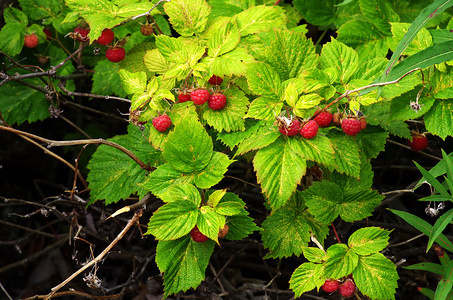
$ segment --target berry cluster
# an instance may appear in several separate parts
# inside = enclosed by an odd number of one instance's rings
[[[299,120],[295,119],[288,120],[287,118],[278,117],[277,119],[280,123],[279,128],[280,134],[288,136],[296,136],[299,132],[301,136],[307,139],[314,138],[318,132],[319,126],[313,119],[303,124],[301,124]]]
[[[199,88],[190,92],[190,94],[184,91],[178,95],[178,99],[179,103],[189,101],[193,101],[195,105],[202,105],[207,102],[210,109],[215,110],[221,110],[226,106],[227,102],[227,98],[224,94],[219,92],[215,92],[214,94],[210,94],[208,90],[203,88]],[[215,75],[213,75],[208,81],[213,85],[219,85],[223,80],[223,79]]]
[[[356,286],[353,280],[352,280],[348,278],[340,284],[339,280],[334,280],[330,279],[326,280],[322,287],[321,287],[325,292],[329,293],[333,293],[337,291],[337,289],[341,296],[346,297],[351,297],[356,291]]]

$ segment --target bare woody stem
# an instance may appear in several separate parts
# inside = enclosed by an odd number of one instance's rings
[[[65,141],[57,141],[48,139],[32,134],[19,130],[13,128],[0,125],[0,130],[4,130],[28,137],[48,144],[48,148],[55,146],[71,146],[75,145],[98,144],[102,144],[110,146],[115,148],[121,151],[127,155],[132,159],[144,170],[148,171],[152,171],[153,168],[146,164],[132,152],[126,148],[116,143],[106,140],[100,138],[96,139],[75,140]]]
[[[165,2],[169,2],[172,0],[159,0],[148,12],[132,17],[131,20],[134,20],[141,17],[149,15],[153,9],[155,9],[160,3]]]
[[[107,254],[123,237],[132,226],[138,222],[138,220],[142,215],[142,209],[138,209],[134,215],[129,221],[123,229],[113,241],[95,258],[81,268],[75,272],[65,280],[58,285],[51,289],[51,293],[50,293],[43,299],[51,299],[54,294],[63,287],[67,284],[73,279],[87,269],[96,264],[100,262]]]

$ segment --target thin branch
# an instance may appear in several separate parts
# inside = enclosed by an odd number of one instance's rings
[[[25,226],[23,226],[13,223],[6,221],[0,220],[0,224],[2,224],[8,226],[14,227],[27,231],[41,235],[52,238],[55,238],[55,234],[53,234],[30,228]]]
[[[131,100],[124,98],[114,96],[110,96],[100,95],[90,93],[74,92],[71,91],[65,88],[63,82],[59,82],[58,85],[68,96],[76,96],[94,98],[106,99],[108,100],[110,99],[115,100],[119,100],[125,102],[131,103]]]
[[[54,294],[54,298],[58,297],[71,296],[78,296],[78,298],[90,299],[103,300],[107,300],[120,299],[122,298],[120,294],[108,295],[101,296],[88,294],[88,293],[78,291],[71,289],[70,290],[56,293]],[[20,299],[22,300],[29,300],[42,299],[46,299],[47,295],[36,295],[31,297],[25,298]]]
[[[48,144],[48,148],[55,146],[72,146],[76,145],[97,144],[102,144],[110,146],[115,148],[121,151],[127,155],[137,163],[143,169],[147,171],[151,171],[154,169],[147,165],[139,158],[132,152],[126,148],[118,144],[101,138],[95,139],[76,140],[62,141],[57,141],[48,139],[29,133],[9,127],[4,126],[0,125],[0,130],[4,130],[28,137]],[[74,171],[76,167],[71,166]]]
[[[150,14],[152,10],[154,10],[160,3],[165,2],[169,2],[172,0],[159,0],[148,12],[132,17],[131,20],[134,20],[144,16],[146,16]]]
[[[387,139],[387,142],[394,144],[406,149],[413,150],[408,146],[403,144],[392,140],[391,139]],[[443,160],[442,159],[433,155],[427,153],[423,151],[418,151],[420,154],[433,159],[439,161]]]
[[[60,284],[51,289],[51,293],[50,293],[43,299],[49,299],[59,290],[67,284],[73,279],[80,274],[85,270],[98,263],[103,259],[114,246],[118,243],[134,224],[138,222],[138,220],[142,215],[142,209],[136,211],[134,215],[129,221],[124,228],[112,242],[95,258],[81,268],[75,272]]]

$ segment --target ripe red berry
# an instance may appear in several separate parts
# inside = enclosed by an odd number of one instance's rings
[[[152,24],[144,24],[143,26],[142,24],[140,31],[143,35],[148,36],[152,34],[153,34],[153,28]]]
[[[192,230],[191,229],[190,235],[195,242],[200,242],[198,243],[206,242],[208,239],[208,237],[201,233],[196,225]]]
[[[210,95],[208,102],[208,106],[213,110],[219,110],[225,107],[227,100],[225,95],[219,93],[217,94]]]
[[[188,102],[186,101],[191,101],[191,98],[190,94],[189,94],[182,93],[178,95],[178,99],[179,103]]]
[[[74,30],[74,37],[80,42],[84,42],[89,40],[88,35],[88,34],[90,31],[90,29],[80,28],[82,27],[76,27]]]
[[[319,126],[320,127],[325,127],[329,126],[333,118],[333,114],[332,113],[327,111],[324,111],[320,113],[314,118],[314,120]]]
[[[289,126],[281,126],[279,129],[280,133],[283,135],[289,136],[293,136],[299,133],[300,129],[300,121],[296,119],[293,119]]]
[[[45,32],[46,38],[47,40],[51,40],[52,38],[52,32],[49,30],[51,29],[45,28],[43,30],[44,34]]]
[[[340,294],[344,297],[348,297],[352,296],[355,292],[356,290],[356,286],[354,282],[352,280],[348,279],[340,285],[338,289]]]
[[[98,43],[102,45],[106,45],[111,43],[114,39],[114,34],[112,30],[108,28],[107,28],[103,30],[100,36],[97,40]]]
[[[226,223],[223,228],[220,229],[218,234],[218,238],[222,238],[226,236],[227,235],[229,230],[229,227]]]
[[[342,119],[341,126],[342,130],[348,135],[354,136],[360,132],[362,128],[362,125],[360,121],[354,118],[348,118],[343,120]]]
[[[428,140],[425,135],[419,134],[414,134],[412,137],[412,141],[409,140],[408,143],[412,150],[416,151],[420,151],[425,149],[428,145]]]
[[[224,80],[220,77],[215,75],[211,75],[213,76],[207,81],[212,85],[220,85],[223,81]]]
[[[338,280],[333,280],[329,279],[327,280],[326,280],[322,287],[321,287],[324,291],[328,293],[332,293],[338,290],[339,284]]]
[[[115,48],[110,48],[106,50],[106,58],[110,61],[115,62],[115,63],[120,61],[124,59],[126,53],[124,49],[125,48],[117,47],[113,47]]]
[[[209,96],[210,96],[209,92],[205,89],[198,89],[193,91],[192,91],[190,95],[192,101],[197,105],[201,105],[205,103],[205,102],[209,100]]]
[[[319,127],[317,122],[313,120],[310,120],[304,125],[300,131],[300,133],[304,138],[309,139],[310,139],[316,136],[318,132]]]
[[[26,35],[25,34],[24,42],[24,46],[28,48],[33,48],[37,46],[38,44],[38,39],[37,35],[33,33],[34,34]]]
[[[171,120],[169,116],[165,114],[163,114],[153,119],[152,123],[155,129],[161,132],[165,132],[171,125],[172,124]]]

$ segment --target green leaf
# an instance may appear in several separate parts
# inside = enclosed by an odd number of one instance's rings
[[[439,136],[444,139],[448,136],[453,136],[453,101],[450,99],[446,100],[436,100],[432,108],[425,114],[425,118],[426,128],[430,132]]]
[[[153,49],[151,50],[147,50],[143,58],[143,60],[144,64],[149,71],[158,73],[159,74],[163,74],[173,67],[174,65],[173,63],[169,63],[161,53],[158,49]]]
[[[280,112],[283,106],[282,102],[275,98],[271,98],[264,96],[255,99],[250,105],[246,117],[248,118],[252,118],[265,120],[269,120],[274,119]]]
[[[367,190],[359,190],[354,193],[348,194],[345,193],[344,199],[344,203],[342,203],[340,212],[340,216],[344,221],[349,222],[358,221],[370,216],[374,210],[375,207],[382,201],[383,197],[377,191]]]
[[[226,154],[218,152],[214,152],[207,166],[201,170],[197,172],[193,173],[194,181],[195,185],[200,188],[204,189],[209,188],[213,186],[222,180],[226,172],[228,167],[233,161],[229,159],[229,158]]]
[[[144,196],[147,192],[140,185],[145,179],[147,171],[141,169],[139,165],[123,152],[110,146],[104,145],[100,145],[92,157],[87,167],[90,171],[87,178],[91,192],[90,204],[98,200],[105,199],[106,205],[128,197],[132,194],[137,192],[140,196]],[[129,125],[128,130],[128,134],[116,136],[109,140],[127,148],[139,157],[145,164],[153,164],[161,154],[154,149],[142,135],[141,131],[133,125]]]
[[[118,76],[119,67],[117,64],[113,64],[106,59],[98,62],[93,70],[95,71],[92,78],[93,79],[93,83],[91,92],[95,94],[106,95],[116,95],[120,97],[125,97],[126,93],[121,85],[121,80],[119,74]]]
[[[187,183],[194,184],[194,178],[187,175],[175,169],[168,163],[167,163],[160,166],[149,175],[146,180],[143,184],[143,188],[151,192],[156,195],[159,195],[166,192],[169,187],[175,184],[183,183]]]
[[[320,264],[316,264],[309,262],[311,263],[304,263],[299,266],[293,273],[290,280],[290,287],[294,292],[296,297],[298,297],[304,293],[322,285],[325,279],[323,279],[321,275],[323,271],[323,266]]]
[[[261,121],[258,121],[260,122],[250,119],[246,119],[244,123],[245,127],[245,131],[238,131],[229,133],[225,132],[218,133],[217,135],[217,139],[230,148],[231,150],[236,146],[258,130],[263,124],[265,122]]]
[[[445,267],[442,278],[437,287],[435,293],[435,300],[445,299],[446,300],[450,298],[451,298],[452,291],[453,285],[453,261],[450,261]]]
[[[286,23],[286,19],[284,11],[281,7],[277,6],[268,6],[260,5],[258,6],[251,7],[235,16],[236,21],[242,36],[263,32],[270,31],[276,28],[284,28]]]
[[[265,194],[272,209],[276,209],[282,206],[287,202],[306,172],[306,160],[295,154],[291,149],[288,143],[282,139],[278,139],[272,144],[258,151],[253,161],[254,167],[257,173],[257,180]]]
[[[26,121],[30,123],[40,120],[44,120],[50,116],[49,111],[49,103],[41,92],[31,88],[29,88],[15,81],[11,81],[0,86],[1,101],[0,102],[0,112],[5,122],[11,124],[20,124]],[[26,82],[35,86],[43,85],[41,81],[37,78],[23,80]]]
[[[170,202],[159,208],[152,216],[148,224],[148,229],[146,234],[151,234],[155,236],[157,240],[175,240],[189,233],[196,224],[199,213],[198,207],[191,201],[185,200],[177,200],[179,201]]]
[[[29,16],[33,20],[40,20],[45,19],[51,17],[56,17],[64,8],[64,0],[20,0],[19,2],[22,9],[25,14]]]
[[[315,48],[311,40],[307,39],[305,35],[286,30],[278,30],[275,34],[275,38],[270,45],[271,46],[265,48],[265,60],[279,75],[279,76],[283,81],[292,78],[298,77],[306,70],[317,66],[318,58]]]
[[[247,213],[244,208],[245,204],[236,194],[227,192],[215,206],[215,211],[219,214],[227,216],[230,216],[242,214],[242,215],[247,214]]]
[[[207,166],[210,161],[213,154],[213,144],[211,139],[203,127],[198,121],[191,118],[188,114],[187,117],[183,117],[175,126],[174,131],[170,132],[167,138],[167,141],[163,147],[163,155],[166,161],[172,165],[177,170],[186,173],[190,173],[194,171],[200,171]]]
[[[390,3],[385,1],[371,0],[360,0],[359,2],[361,11],[366,19],[367,19],[375,26],[384,34],[387,35],[391,35],[390,28],[389,19],[392,17],[389,11],[388,7]]]
[[[432,231],[430,235],[429,236],[429,240],[427,246],[427,251],[429,251],[435,240],[436,240],[440,233],[442,233],[445,228],[450,224],[453,218],[453,209],[450,209],[450,210],[446,212],[437,220],[432,229]]]
[[[180,239],[173,241],[159,241],[156,252],[156,262],[161,272],[164,272],[164,283],[165,289],[164,298],[171,294],[175,294],[180,291],[185,291],[191,288],[196,288],[205,277],[205,271],[214,248],[214,242],[209,240],[203,243],[199,243],[192,240],[189,235]]]
[[[338,172],[347,174],[356,178],[359,178],[360,174],[360,162],[359,149],[354,137],[348,136],[335,130],[331,130],[326,136],[329,138],[333,146],[335,153],[334,159],[335,157],[334,167],[329,169],[333,169]]]
[[[165,192],[158,195],[164,202],[173,202],[182,200],[192,202],[197,208],[201,202],[201,197],[199,192],[192,184],[184,183],[180,183],[178,184],[174,184],[169,186],[165,191]]]
[[[393,210],[389,210],[400,217],[408,223],[415,228],[428,236],[430,235],[432,231],[432,227],[429,223],[418,217],[409,213],[403,211]],[[437,243],[444,249],[448,251],[453,252],[453,245],[445,235],[441,234],[439,234],[439,235],[435,241]]]
[[[394,65],[399,59],[402,54],[406,49],[417,34],[425,25],[429,21],[440,14],[445,10],[453,5],[453,0],[434,0],[431,4],[424,9],[412,23],[404,37],[400,42],[393,53],[391,58],[388,63],[385,71],[379,80],[382,82],[393,80],[390,75],[395,71],[391,71]],[[398,76],[394,75],[394,79],[399,78],[403,74],[407,72],[407,71]],[[435,54],[436,55],[440,54],[438,50]],[[415,65],[412,62],[411,65]],[[411,69],[416,67],[412,67]]]
[[[308,261],[313,262],[319,263],[323,262],[325,255],[325,251],[316,247],[303,247],[303,254],[304,256]]]
[[[322,0],[318,1],[304,0],[294,0],[293,4],[297,9],[304,17],[304,18],[308,23],[319,26],[328,26],[334,23],[337,17],[337,8],[334,6],[342,1],[336,0]]]
[[[217,205],[221,199],[225,196],[226,192],[226,190],[215,190],[214,192],[210,194],[208,198],[207,205],[213,207],[211,208],[216,208]]]
[[[217,213],[212,207],[204,205],[200,208],[200,212],[198,215],[197,225],[201,233],[202,233],[211,239],[218,243],[218,234],[220,229],[224,227],[225,223],[225,217]]]
[[[386,230],[376,227],[366,227],[360,229],[356,231],[349,237],[348,241],[348,245],[353,252],[359,255],[366,256],[383,250],[388,245],[388,241],[390,232]]]
[[[225,131],[227,132],[241,130],[245,130],[244,121],[244,117],[247,111],[248,106],[249,102],[248,99],[244,93],[236,87],[232,87],[227,90],[224,93],[227,98],[227,102],[225,107],[219,110],[206,109],[203,114],[203,117],[209,125],[219,132]]]
[[[212,57],[216,57],[231,51],[236,48],[239,43],[240,39],[240,33],[239,29],[236,24],[237,23],[231,22],[227,22],[217,29],[211,36],[208,40],[208,55]]]
[[[16,8],[12,7],[6,7],[3,13],[4,21],[6,23],[21,23],[25,28],[28,24],[28,18],[26,14],[22,11]]]
[[[334,151],[333,146],[330,140],[326,137],[318,134],[317,136],[311,139],[307,139],[303,138],[295,137],[287,140],[289,144],[294,153],[296,153],[303,158],[322,164],[327,165],[334,165]]]
[[[164,9],[169,18],[169,20],[174,29],[182,36],[191,36],[195,34],[199,34],[204,31],[211,9],[205,0],[173,0],[164,4]]]
[[[247,65],[255,61],[253,57],[248,53],[246,49],[242,48],[236,48],[229,52],[217,57],[213,58],[208,56],[201,61],[210,67],[210,71],[218,76],[229,76],[236,75],[238,76],[245,75],[246,71]]]
[[[346,276],[350,274],[354,271],[358,264],[359,256],[348,248],[345,244],[334,244],[327,249],[325,258],[325,276],[329,278],[336,279]]]
[[[264,124],[264,126],[260,127],[256,132],[251,134],[250,136],[240,143],[235,156],[243,154],[250,151],[260,149],[265,147],[271,144],[278,139],[281,135],[280,133],[268,127],[272,125],[268,122],[266,123],[259,123],[262,125]]]
[[[257,62],[249,65],[247,69],[247,75],[246,75],[250,90],[256,94],[271,97],[281,98],[282,92],[281,81],[279,76],[271,66],[265,63]]]
[[[278,258],[289,257],[293,255],[298,256],[303,252],[303,248],[307,246],[310,239],[310,234],[311,228],[304,217],[305,205],[299,201],[289,201],[285,206],[277,210],[266,219],[262,224],[262,238],[264,247],[268,248],[271,252],[267,254],[265,258]]]
[[[138,92],[142,92],[146,90],[147,78],[147,77],[145,72],[139,72],[133,73],[128,71],[124,69],[120,69],[118,72],[119,77],[120,75],[121,83],[122,87],[123,87],[127,94],[133,94]]]
[[[367,256],[360,256],[357,267],[352,274],[357,287],[363,294],[373,299],[395,299],[395,290],[397,287],[397,281],[399,277],[394,264],[381,253],[377,253]]]
[[[380,152],[384,151],[385,147],[386,141],[390,133],[379,128],[367,128],[367,133],[356,136],[357,141],[360,148],[365,157],[369,159],[373,159],[377,157]]]
[[[358,67],[358,54],[351,48],[342,43],[341,43],[336,40],[332,40],[332,41],[324,45],[321,54],[320,59],[321,67],[324,69],[333,69],[336,73],[336,77],[339,78],[341,83],[347,83],[352,75],[354,74]]]
[[[416,162],[414,162],[414,163],[428,183],[434,187],[436,192],[441,194],[442,196],[446,197],[450,197],[450,195],[448,192],[440,182],[430,173],[422,167]]]
[[[414,270],[418,270],[427,271],[436,274],[443,275],[444,268],[442,265],[428,262],[423,262],[425,263],[420,263],[411,265],[406,267],[402,267],[405,269]]]
[[[343,192],[339,186],[332,182],[325,180],[322,181],[316,182],[308,189],[302,192],[303,197],[305,200],[308,207],[308,211],[314,216],[321,222],[326,224],[334,221],[340,212],[340,205],[343,201],[344,197]]]
[[[246,215],[235,215],[227,217],[227,223],[229,227],[228,234],[223,238],[230,240],[241,240],[247,237],[247,236],[260,229],[253,221],[253,218]]]
[[[433,46],[432,38],[429,32],[426,28],[421,28],[404,52],[405,55],[412,55],[429,47]],[[394,51],[399,42],[402,40],[405,34],[409,28],[411,24],[407,23],[395,23],[391,22],[391,28],[393,36],[393,44],[391,41],[390,46],[391,50]]]
[[[24,34],[26,26],[21,23],[8,23],[1,28],[0,35],[0,50],[5,53],[11,56],[14,56],[20,53],[24,44]]]

